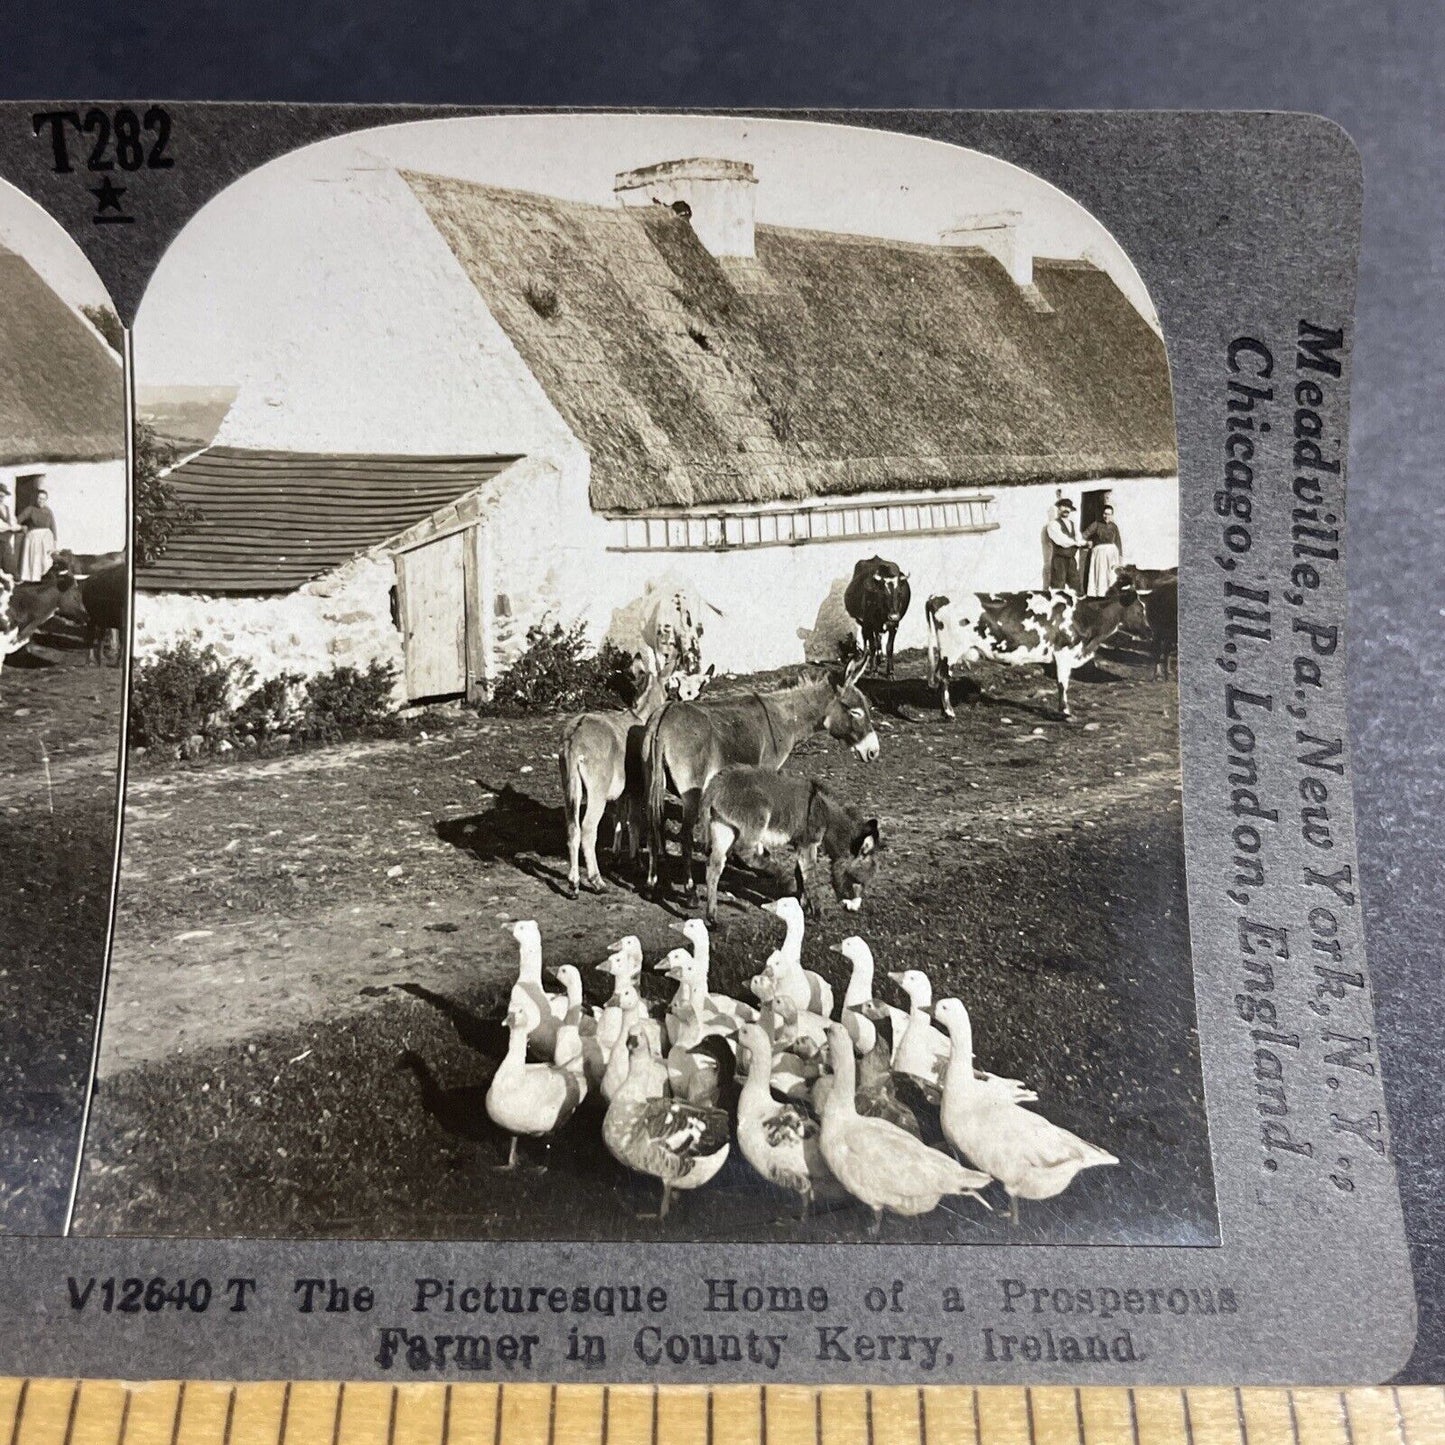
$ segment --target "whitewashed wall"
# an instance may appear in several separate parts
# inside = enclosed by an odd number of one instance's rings
[[[1042,533],[1057,490],[1053,485],[999,488],[991,509],[999,528],[982,534],[880,538],[715,552],[607,552],[615,533],[586,507],[586,478],[578,467],[536,465],[527,484],[507,488],[491,514],[495,591],[505,597],[508,613],[497,633],[499,665],[514,657],[529,623],[549,612],[565,622],[585,617],[593,640],[608,636],[624,647],[635,647],[649,589],[688,582],[722,613],[705,615],[704,660],[730,672],[744,672],[837,656],[838,641],[853,630],[841,599],[856,560],[876,553],[898,563],[910,576],[914,602],[899,634],[899,648],[925,646],[924,600],[934,593],[1035,588],[1043,583]],[[1082,489],[1111,488],[1126,561],[1147,567],[1174,566],[1178,557],[1177,480],[1171,477],[1106,481],[1064,489],[1076,502]]]
[[[0,467],[0,476],[11,485],[9,498],[13,506],[16,500],[16,479],[21,476],[42,474],[51,509],[55,513],[60,546],[79,553],[101,553],[121,550],[126,545],[126,472],[123,458],[91,463],[38,463]]]
[[[594,644],[605,637],[634,650],[650,596],[687,582],[721,612],[705,614],[704,659],[725,672],[741,673],[836,657],[840,640],[853,632],[841,600],[856,561],[875,552],[899,563],[909,574],[915,600],[899,634],[899,648],[925,645],[924,600],[934,593],[1035,587],[1042,583],[1042,530],[1057,489],[1047,486],[999,489],[992,509],[999,528],[984,534],[833,542],[713,553],[616,553],[605,550],[616,534],[588,505],[588,466],[576,454],[562,461],[526,457],[466,501],[466,511],[487,529],[489,594],[481,599],[496,672],[506,667],[523,648],[528,626],[552,616],[565,624],[584,619]],[[388,543],[284,598],[236,598],[142,593],[137,597],[135,646],[141,660],[185,638],[249,662],[262,679],[288,671],[309,675],[342,663],[363,667],[374,658],[403,666],[401,637],[391,623],[389,591],[396,577]],[[1126,561],[1152,567],[1177,563],[1177,484],[1173,477],[1112,482]],[[427,523],[405,534],[411,543],[425,538]]]

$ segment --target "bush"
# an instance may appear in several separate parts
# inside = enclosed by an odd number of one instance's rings
[[[631,655],[606,640],[595,653],[589,653],[585,624],[579,620],[567,629],[555,621],[536,624],[528,629],[526,648],[497,682],[490,704],[482,704],[482,710],[497,713],[573,711],[615,707],[629,696]]]
[[[330,672],[315,675],[306,682],[304,716],[297,731],[308,739],[334,741],[373,727],[388,719],[393,712],[393,692],[397,676],[394,665],[373,660],[364,671],[348,665],[335,666]]]
[[[124,355],[124,328],[117,314],[109,307],[102,305],[87,304],[80,307],[81,314],[92,324],[111,348],[118,354]]]
[[[143,566],[151,565],[165,552],[172,539],[201,520],[201,513],[195,506],[180,501],[167,475],[177,458],[176,450],[148,424],[138,420],[135,425],[133,482],[135,515],[134,532],[137,562]]]
[[[138,665],[133,683],[130,718],[130,741],[133,746],[182,745],[198,734],[212,750],[227,751],[226,745],[241,742],[248,746],[287,735],[298,740],[330,742],[374,731],[394,721],[393,695],[397,670],[389,663],[372,662],[365,670],[343,665],[308,678],[298,673],[284,673],[255,686],[255,670],[243,660],[223,661],[211,645],[201,649],[188,639]],[[195,756],[195,744],[184,755]]]
[[[294,733],[303,728],[307,714],[307,690],[305,677],[297,673],[284,673],[267,679],[241,703],[234,713],[233,725],[236,732],[263,740],[281,733]]]
[[[222,661],[213,646],[199,648],[187,639],[137,666],[131,689],[129,733],[132,744],[148,747],[182,742],[194,735],[212,738],[225,735],[230,729],[234,696],[254,683],[254,671],[243,660]]]

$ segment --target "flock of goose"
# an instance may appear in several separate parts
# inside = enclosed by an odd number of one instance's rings
[[[534,920],[513,924],[521,961],[504,1021],[510,1043],[485,1095],[488,1116],[512,1138],[507,1168],[516,1165],[519,1136],[547,1141],[592,1093],[606,1104],[601,1129],[606,1148],[623,1166],[662,1182],[659,1218],[666,1217],[674,1192],[698,1189],[717,1176],[735,1143],[750,1168],[808,1208],[858,1200],[872,1211],[875,1236],[886,1212],[908,1217],[927,1214],[948,1196],[967,1195],[989,1208],[980,1191],[997,1179],[1008,1196],[1011,1222],[1018,1222],[1018,1201],[1056,1197],[1085,1168],[1119,1161],[1025,1106],[1038,1098],[1024,1083],[983,1073],[975,1064],[969,1011],[956,997],[933,1002],[930,980],[919,970],[888,974],[910,1000],[906,1011],[874,998],[874,959],[864,939],[851,936],[835,947],[852,969],[839,1009],[828,981],[802,966],[804,914],[795,897],[764,905],[784,921],[787,937],[748,984],[752,1003],[709,988],[709,932],[700,919],[676,925],[690,946],[673,949],[652,968],[677,984],[663,1017],[655,1018],[637,987],[645,962],[636,936],[621,938],[599,970],[613,976],[612,998],[602,1008],[585,1006],[580,972],[570,964],[551,970],[561,992],[544,988],[540,931]]]

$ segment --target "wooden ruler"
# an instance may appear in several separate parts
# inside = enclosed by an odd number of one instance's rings
[[[1334,1389],[955,1387],[895,1388],[771,1386],[679,1387],[297,1382],[249,1384],[0,1379],[0,1442],[19,1445],[1128,1445],[1434,1445],[1445,1440],[1445,1391],[1438,1387]]]

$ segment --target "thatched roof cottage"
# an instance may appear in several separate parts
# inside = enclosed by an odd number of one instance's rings
[[[386,454],[282,448],[270,417],[307,411],[300,393],[258,407],[172,475],[210,520],[139,582],[150,591],[292,595],[366,556],[399,585],[409,695],[433,697],[483,687],[507,663],[528,623],[550,612],[631,644],[651,589],[686,580],[720,611],[705,639],[709,660],[738,671],[833,653],[844,630],[840,594],[857,558],[880,551],[912,573],[916,597],[934,590],[1038,586],[1048,507],[1064,490],[1090,515],[1111,493],[1130,561],[1163,566],[1177,559],[1175,438],[1167,362],[1160,336],[1101,267],[1030,254],[1024,217],[983,216],[928,245],[754,223],[752,166],[703,158],[618,175],[615,206],[600,206],[427,174],[392,172],[372,184],[413,245],[409,276],[428,275],[448,314],[435,322],[435,367],[422,382],[409,368],[414,423],[393,422]],[[389,357],[321,329],[310,369],[401,371]],[[922,643],[921,604],[899,645]],[[439,416],[438,390],[462,393],[465,402]],[[408,347],[429,324],[412,301]],[[376,336],[395,335],[391,322],[374,320]]]
[[[78,553],[102,553],[120,550],[125,544],[126,510],[124,381],[121,360],[90,323],[73,310],[22,257],[0,246],[0,478],[8,483],[17,514],[43,489],[56,516],[61,545]]]

